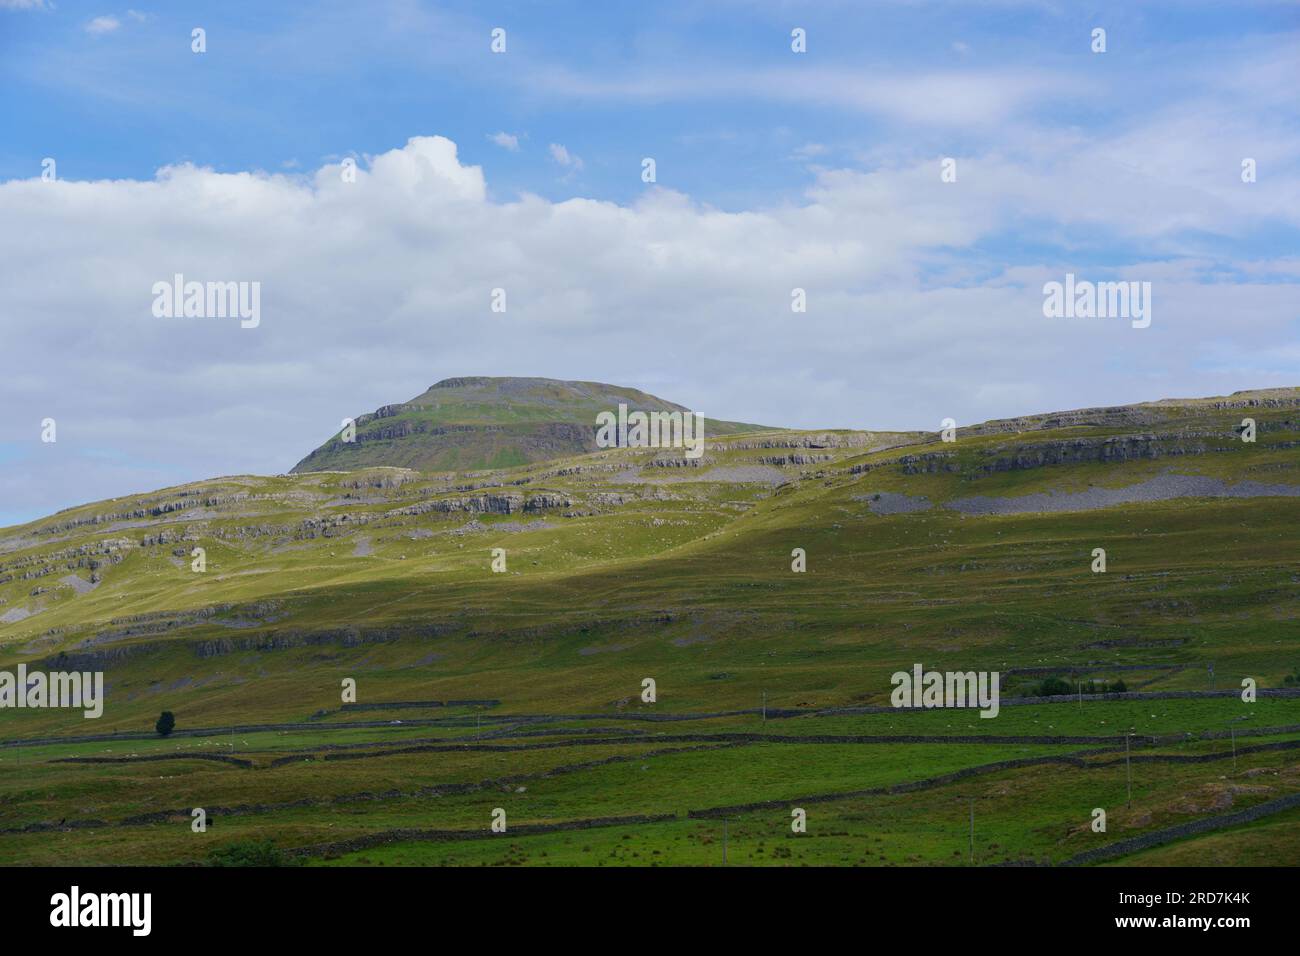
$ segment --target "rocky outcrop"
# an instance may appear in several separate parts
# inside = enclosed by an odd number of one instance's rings
[[[937,453],[911,454],[888,460],[858,463],[850,467],[849,474],[854,475],[864,474],[885,467],[901,467],[904,474],[960,473],[961,467],[954,453]]]
[[[86,569],[97,575],[104,566],[120,563],[128,552],[136,547],[136,543],[128,538],[116,539],[107,539],[72,548],[41,554],[27,556],[0,563],[0,585],[15,580],[33,580],[59,572]]]
[[[485,494],[463,497],[452,497],[423,502],[384,513],[386,517],[416,516],[433,512],[449,513],[462,512],[477,514],[499,514],[504,515],[535,512],[552,508],[566,508],[572,506],[572,499],[560,493],[539,492],[528,496],[521,494]]]
[[[533,512],[553,508],[569,508],[572,504],[572,500],[565,495],[558,493],[538,493],[525,499],[523,508],[524,512]]]
[[[683,455],[676,457],[655,457],[643,463],[643,467],[666,468],[692,468],[711,467],[716,463],[713,459],[703,456],[696,458],[687,458]]]
[[[361,474],[339,481],[339,487],[357,490],[366,489],[381,489],[385,490],[394,489],[413,481],[419,477],[417,473],[408,469],[385,469]]]
[[[836,448],[867,448],[881,443],[885,436],[870,432],[821,432],[795,435],[721,441],[712,438],[709,443],[715,448],[721,450],[754,450],[798,448],[809,449]]]
[[[1148,460],[1179,456],[1207,454],[1224,450],[1224,445],[1212,445],[1184,434],[1146,434],[1042,441],[980,450],[976,464],[968,470],[973,474],[987,474],[1075,463],[1116,463],[1143,459]],[[883,467],[900,467],[904,474],[961,473],[963,469],[955,451],[935,451],[855,464],[848,469],[851,475],[865,474]]]
[[[154,505],[148,505],[142,502],[138,507],[99,513],[72,518],[44,525],[35,532],[42,535],[52,535],[90,526],[128,521],[136,521],[162,517],[201,507],[206,508],[226,507],[256,498],[265,500],[271,496],[253,496],[243,492],[226,495],[215,495],[205,494],[200,491],[180,491],[173,497]]]
[[[1073,439],[1023,445],[997,455],[979,465],[981,472],[993,473],[1063,464],[1086,462],[1114,463],[1140,459],[1157,459],[1170,456],[1204,454],[1208,447],[1202,442],[1189,442],[1176,435],[1141,434],[1095,439]]]
[[[812,465],[833,459],[833,455],[825,454],[809,454],[791,453],[786,455],[770,456],[761,456],[756,459],[757,463],[779,467],[786,466],[803,466]]]
[[[1078,427],[1118,429],[1147,429],[1165,424],[1175,419],[1203,416],[1208,412],[1300,408],[1300,396],[1295,389],[1268,389],[1237,392],[1230,396],[1213,400],[1165,400],[1135,405],[1087,408],[990,421],[961,430],[967,435],[984,435]]]

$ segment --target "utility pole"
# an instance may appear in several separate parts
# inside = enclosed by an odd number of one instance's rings
[[[727,822],[726,818],[723,818],[723,865],[727,866]]]
[[[1131,734],[1126,734],[1126,768],[1127,790],[1127,806],[1131,810],[1131,774],[1130,751],[1130,742]]]
[[[1235,728],[1230,728],[1230,735],[1232,743],[1233,763],[1234,775],[1237,771],[1237,760],[1235,746]]]
[[[766,694],[765,689],[762,693],[762,719],[765,723],[766,719]]]
[[[1081,709],[1082,703],[1082,684],[1081,679],[1077,681],[1078,691],[1078,704]]]
[[[974,801],[971,797],[970,804],[970,865],[974,866]]]

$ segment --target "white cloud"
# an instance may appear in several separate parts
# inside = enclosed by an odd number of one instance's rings
[[[121,25],[119,20],[115,17],[108,15],[96,17],[86,23],[84,28],[87,33],[98,35],[106,34],[118,30]]]
[[[532,81],[535,89],[577,99],[650,102],[697,101],[708,98],[745,97],[793,103],[804,109],[813,104],[927,126],[956,127],[994,126],[1029,111],[1032,107],[1068,94],[1097,95],[1100,85],[1094,77],[1084,80],[1059,71],[1026,69],[941,71],[893,70],[866,71],[842,67],[781,68],[758,70],[748,68],[679,70],[669,73],[643,73],[587,75],[557,68],[540,71]]]
[[[798,147],[793,150],[793,157],[801,159],[811,159],[823,155],[828,151],[825,145],[819,143],[809,142]]]
[[[584,167],[582,159],[569,151],[566,147],[560,144],[552,143],[548,147],[552,159],[558,164],[575,172],[581,171]]]
[[[494,134],[490,134],[487,138],[492,142],[498,146],[512,152],[517,152],[519,149],[519,136],[502,131]]]
[[[41,9],[50,9],[45,0],[0,0],[0,9],[22,10]]]

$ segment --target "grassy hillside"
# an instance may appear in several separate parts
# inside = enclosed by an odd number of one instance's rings
[[[356,419],[355,441],[344,441],[342,430],[296,465],[292,473],[390,466],[430,471],[503,468],[595,451],[595,425],[598,414],[626,405],[629,411],[687,411],[684,407],[635,389],[590,382],[574,382],[537,378],[501,378],[475,377],[444,379],[407,403],[386,406]],[[706,418],[706,435],[724,435],[761,427]]]
[[[1138,863],[1183,858],[1203,847],[1220,862],[1293,863],[1300,746],[1300,389],[1050,415],[961,429],[953,443],[922,433],[749,431],[715,437],[696,463],[671,450],[619,449],[475,472],[379,468],[271,477],[235,476],[85,506],[0,532],[0,667],[103,670],[108,691],[103,719],[57,710],[0,710],[0,855],[4,862],[201,862],[222,845],[266,838],[295,859],[356,864],[719,864],[721,816],[729,818],[729,861],[757,864],[967,864],[969,803],[976,803],[976,863],[1066,861],[1112,843]],[[998,670],[1004,706],[995,720],[968,710],[889,709],[890,675],[918,663],[937,670]],[[1037,698],[1050,678],[1126,686],[1127,694]],[[161,709],[176,712],[178,733],[161,740],[151,730]],[[1225,829],[1184,837],[1179,826],[1223,818]],[[1249,676],[1265,693],[1251,705],[1234,693]],[[1243,443],[1237,430],[1247,415],[1257,421],[1257,441]],[[192,808],[209,811],[208,833],[190,831]],[[357,681],[358,706],[342,704],[343,679]],[[807,810],[808,833],[790,831],[792,809]],[[1088,827],[1095,807],[1107,809],[1107,833]],[[510,821],[505,835],[487,829],[497,807]],[[656,680],[657,702],[641,702],[643,679]],[[1229,815],[1255,807],[1263,817],[1238,825]],[[1092,572],[1093,549],[1106,549],[1107,572]],[[807,572],[791,571],[793,549],[805,550]],[[1124,765],[1125,735],[1131,748],[1132,805]],[[205,549],[206,571],[191,570],[193,548]],[[505,549],[506,571],[493,572],[493,549]],[[1123,849],[1145,834],[1153,846]]]

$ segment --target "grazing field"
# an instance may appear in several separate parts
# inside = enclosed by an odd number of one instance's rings
[[[384,466],[273,477],[235,476],[77,508],[0,533],[0,670],[103,672],[103,717],[55,708],[0,709],[0,864],[204,863],[252,856],[287,865],[721,865],[767,865],[956,865],[1089,863],[1080,854],[1147,836],[1152,841],[1105,864],[1289,864],[1298,857],[1300,764],[1300,397],[1284,391],[1046,416],[961,429],[952,444],[922,433],[743,431],[712,439],[696,464],[666,450],[621,448],[483,472],[425,472]],[[890,676],[920,664],[927,670],[998,672],[1001,704],[992,719],[971,708],[895,709]],[[1259,421],[1258,441],[1242,443],[1235,430],[1246,413]],[[169,737],[153,731],[162,710],[177,720]],[[1200,821],[1215,828],[1186,837],[1178,828]],[[795,809],[806,811],[806,832],[791,829]],[[191,828],[195,808],[206,812],[206,831]]]

